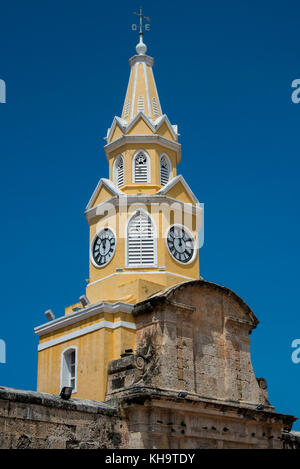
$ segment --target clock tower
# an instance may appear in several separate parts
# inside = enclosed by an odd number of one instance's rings
[[[177,167],[181,159],[181,148],[177,126],[172,124],[162,110],[153,72],[154,59],[147,54],[147,48],[144,43],[141,24],[139,42],[136,48],[136,54],[129,60],[130,74],[121,117],[115,116],[106,136],[104,150],[109,168],[109,179],[101,178],[87,205],[85,213],[90,232],[89,255],[89,277],[85,294],[80,297],[80,301],[65,309],[65,314],[36,328],[35,332],[39,335],[38,391],[58,394],[63,386],[72,386],[74,397],[104,401],[107,388],[107,370],[109,361],[117,359],[126,349],[134,349],[136,326],[132,311],[134,305],[152,295],[183,282],[199,279],[199,233],[202,229],[202,208],[182,175],[178,174]]]

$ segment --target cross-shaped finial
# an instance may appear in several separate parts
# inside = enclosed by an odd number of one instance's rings
[[[133,14],[134,14],[139,17],[140,21],[139,22],[139,34],[141,38],[143,34],[143,28],[147,31],[151,30],[150,29],[150,24],[147,24],[143,25],[143,20],[145,20],[148,22],[150,22],[150,18],[146,16],[143,16],[142,7],[140,7],[140,12],[138,13],[134,12]],[[136,31],[138,28],[138,26],[136,24],[132,24],[132,30]]]

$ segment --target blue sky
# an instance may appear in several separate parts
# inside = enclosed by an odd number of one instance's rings
[[[200,201],[205,203],[205,243],[200,252],[201,274],[204,278],[231,288],[248,303],[261,321],[252,335],[252,359],[256,375],[265,377],[268,383],[270,400],[279,412],[300,416],[299,386],[300,366],[291,362],[291,341],[300,337],[299,298],[300,225],[299,220],[299,138],[300,106],[291,102],[291,81],[300,77],[299,54],[300,5],[295,1],[243,1],[187,2],[175,1],[169,2],[143,2],[145,14],[151,16],[152,29],[145,37],[149,54],[155,57],[154,71],[163,109],[173,124],[178,124],[182,142],[182,162],[179,168]],[[114,5],[94,0],[53,0],[49,2],[12,0],[1,4],[0,55],[0,77],[7,83],[7,104],[0,104],[1,203],[1,299],[0,336],[7,343],[7,364],[0,364],[0,384],[25,389],[36,389],[37,339],[33,333],[33,327],[45,322],[44,311],[51,307],[58,316],[83,293],[88,272],[88,225],[82,213],[100,177],[108,177],[108,168],[103,149],[105,135],[114,115],[120,115],[129,75],[128,58],[133,55],[138,35],[129,29],[140,3],[115,1]]]

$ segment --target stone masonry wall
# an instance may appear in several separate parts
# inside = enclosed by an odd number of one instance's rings
[[[116,399],[114,406],[99,402],[76,399],[64,402],[57,396],[29,391],[24,391],[0,387],[0,449],[122,449],[141,448],[152,449],[265,448],[288,448],[295,449],[300,447],[300,436],[295,432],[280,434],[286,417],[276,414],[258,413],[253,410],[193,399],[186,400],[177,398],[175,393],[163,393],[140,387],[124,393],[120,399]]]
[[[105,403],[75,399],[64,401],[58,396],[48,394],[4,388],[0,388],[0,449],[7,449],[91,449],[104,449],[108,448],[116,449],[126,445],[126,436],[124,432],[124,426],[115,408],[111,407]]]

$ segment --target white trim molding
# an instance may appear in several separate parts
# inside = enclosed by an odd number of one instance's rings
[[[156,134],[151,135],[147,135],[124,135],[110,143],[109,143],[104,146],[104,150],[106,155],[107,160],[109,161],[111,152],[127,144],[133,143],[148,144],[153,144],[157,143],[164,147],[172,150],[176,152],[177,158],[177,165],[181,160],[181,144]]]
[[[107,205],[108,203],[115,207],[120,206],[124,207],[126,204],[130,207],[133,203],[134,204],[138,203],[146,205],[165,203],[170,205],[177,204],[181,207],[181,209],[187,213],[192,215],[199,216],[203,214],[203,208],[199,202],[195,202],[195,205],[178,200],[163,194],[161,189],[155,194],[151,194],[145,195],[139,194],[127,195],[122,192],[122,197],[115,196],[100,204],[90,209],[85,211],[85,215],[88,220],[92,220],[97,217],[103,215],[106,210],[107,212]],[[169,183],[165,186],[162,186],[164,190],[168,185],[169,189]]]
[[[72,340],[87,334],[104,328],[111,329],[116,329],[122,327],[135,330],[136,328],[135,323],[126,322],[126,321],[111,322],[103,320],[90,326],[83,328],[73,332],[48,341],[42,343],[38,345],[38,351],[41,351],[59,344],[63,343],[67,341]]]
[[[162,195],[167,193],[170,189],[178,183],[181,182],[188,193],[195,204],[199,204],[199,202],[182,175],[177,175],[172,179],[161,189],[157,192],[158,195]]]
[[[135,102],[136,86],[137,81],[138,67],[138,63],[135,64],[134,77],[133,91],[132,98],[131,116],[130,118],[131,120],[133,119],[134,111]]]
[[[177,142],[178,138],[178,134],[175,131],[166,114],[159,116],[154,122],[147,117],[143,112],[138,112],[135,116],[130,122],[124,129],[125,133],[128,133],[135,124],[141,117],[154,133],[156,133],[162,125],[165,122],[170,131],[171,134],[176,142]]]
[[[135,116],[126,127],[125,129],[125,133],[128,133],[135,124],[141,117],[147,125],[148,125],[154,134],[156,131],[156,129],[151,120],[147,118],[147,117],[144,113],[140,111]]]
[[[159,96],[154,75],[152,67],[151,66],[151,70],[152,78],[154,83],[156,95],[158,100],[159,110],[160,110],[160,114],[162,114],[162,110]]]
[[[93,207],[92,206],[102,186],[106,187],[112,194],[113,196],[118,195],[124,195],[124,193],[117,187],[115,185],[111,180],[105,178],[101,178],[98,183],[86,207],[86,211]]]
[[[120,130],[124,132],[125,131],[128,124],[128,122],[124,119],[117,116],[115,116],[113,120],[112,124],[110,128],[108,128],[106,137],[104,137],[104,140],[109,140],[111,137],[116,126],[117,125],[119,126]]]
[[[145,85],[147,97],[148,115],[149,119],[152,120],[152,112],[150,99],[149,88],[148,78],[147,71],[146,63],[144,61],[143,64],[143,68],[145,80]]]
[[[42,336],[68,326],[82,321],[83,320],[98,314],[106,312],[113,314],[122,312],[124,313],[131,314],[134,306],[132,304],[120,302],[114,303],[110,303],[100,302],[81,309],[77,311],[64,316],[62,316],[47,323],[45,323],[39,326],[35,327],[34,331],[38,336]]]
[[[198,277],[189,277],[174,273],[174,272],[167,271],[162,266],[162,268],[158,267],[158,270],[152,271],[140,271],[139,270],[138,275],[150,275],[148,274],[164,275],[166,274],[181,278],[185,280],[198,280]],[[127,270],[115,272],[107,276],[97,280],[87,285],[87,289],[90,286],[94,285],[107,279],[117,275],[135,275],[137,274],[136,269],[132,268],[129,268],[133,270],[131,271]]]
[[[135,63],[140,63],[144,62],[151,67],[152,67],[154,63],[154,59],[150,56],[142,54],[138,55],[135,55],[129,59],[129,64],[131,68]]]

